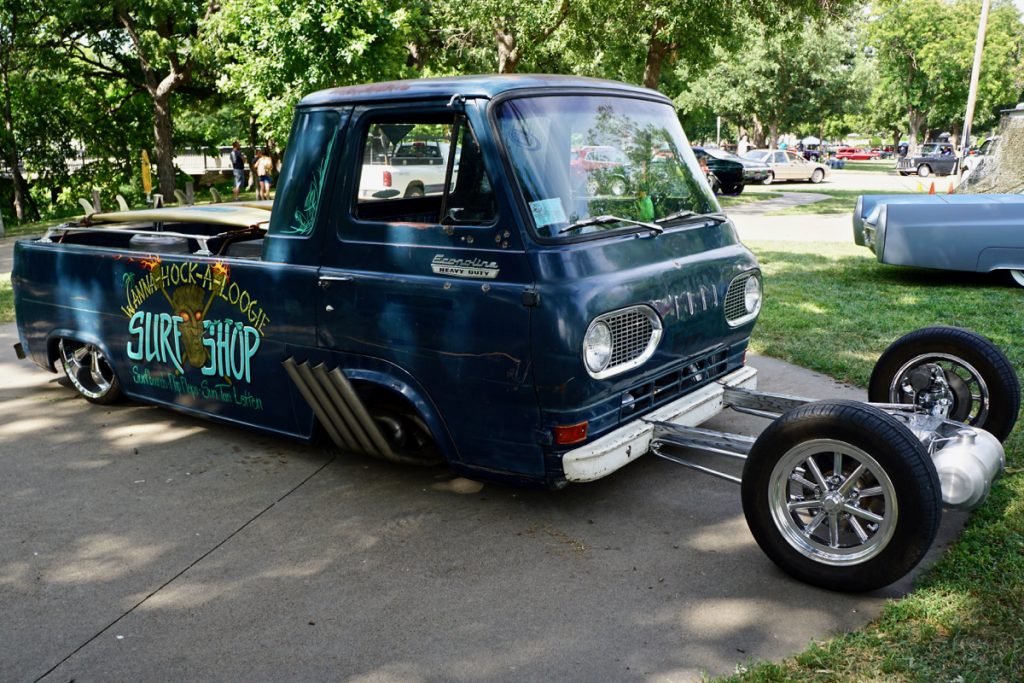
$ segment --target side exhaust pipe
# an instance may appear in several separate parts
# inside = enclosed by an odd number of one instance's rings
[[[403,464],[433,464],[423,460],[396,453],[392,448],[355,390],[340,368],[328,369],[324,363],[311,367],[307,360],[298,364],[290,356],[281,363],[294,384],[336,446],[343,450],[367,455]]]

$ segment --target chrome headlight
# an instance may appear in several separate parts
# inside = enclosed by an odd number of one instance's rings
[[[760,310],[762,298],[762,292],[759,278],[755,277],[748,278],[744,287],[744,304],[747,314],[756,315]]]
[[[604,371],[607,367],[612,355],[612,336],[610,328],[605,322],[595,321],[588,330],[584,340],[583,349],[584,361],[589,372],[593,375],[597,375]]]
[[[750,321],[757,317],[761,307],[763,297],[761,279],[759,271],[753,270],[739,275],[732,280],[727,289],[725,300],[724,312],[727,323],[731,327],[737,327]]]
[[[645,305],[635,305],[600,315],[591,322],[583,341],[583,359],[587,371],[594,379],[603,379],[642,365],[653,355],[662,335],[663,325],[654,309]]]

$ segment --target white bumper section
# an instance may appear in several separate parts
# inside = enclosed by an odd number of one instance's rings
[[[723,410],[724,386],[756,389],[756,369],[745,365],[718,380],[653,411],[613,431],[586,445],[568,452],[563,457],[563,467],[566,479],[571,482],[584,482],[596,480],[612,473],[648,452],[654,428],[651,422],[669,422],[684,426],[696,426],[710,419]]]

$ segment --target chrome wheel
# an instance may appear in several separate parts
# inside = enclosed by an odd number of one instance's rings
[[[893,483],[878,461],[861,449],[841,440],[816,439],[799,444],[787,452],[772,470],[769,482],[769,505],[773,521],[784,539],[799,553],[820,563],[833,566],[853,565],[868,561],[883,551],[891,539],[898,519],[898,507]]]
[[[117,399],[121,393],[119,383],[111,365],[99,347],[93,344],[61,339],[59,343],[60,359],[66,376],[79,393],[88,400],[99,403],[108,403]]]
[[[960,357],[945,353],[932,353],[915,356],[901,366],[894,375],[889,386],[889,402],[919,405],[931,414],[945,415],[952,420],[975,426],[985,425],[991,402],[989,389],[985,380],[975,367]]]
[[[1015,283],[1019,286],[1024,287],[1024,270],[1016,269],[1010,269],[1009,272],[1011,277]]]

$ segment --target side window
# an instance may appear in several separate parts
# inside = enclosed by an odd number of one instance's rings
[[[774,162],[779,164],[783,164],[787,163],[786,154],[783,152],[774,152]]]
[[[803,157],[793,152],[787,152],[788,159],[790,163],[803,163],[804,161]]]
[[[449,119],[433,120],[371,121],[362,139],[363,153],[355,201],[355,212],[358,219],[378,222],[439,224],[444,223],[492,223],[497,215],[494,195],[476,139],[464,118]]]

